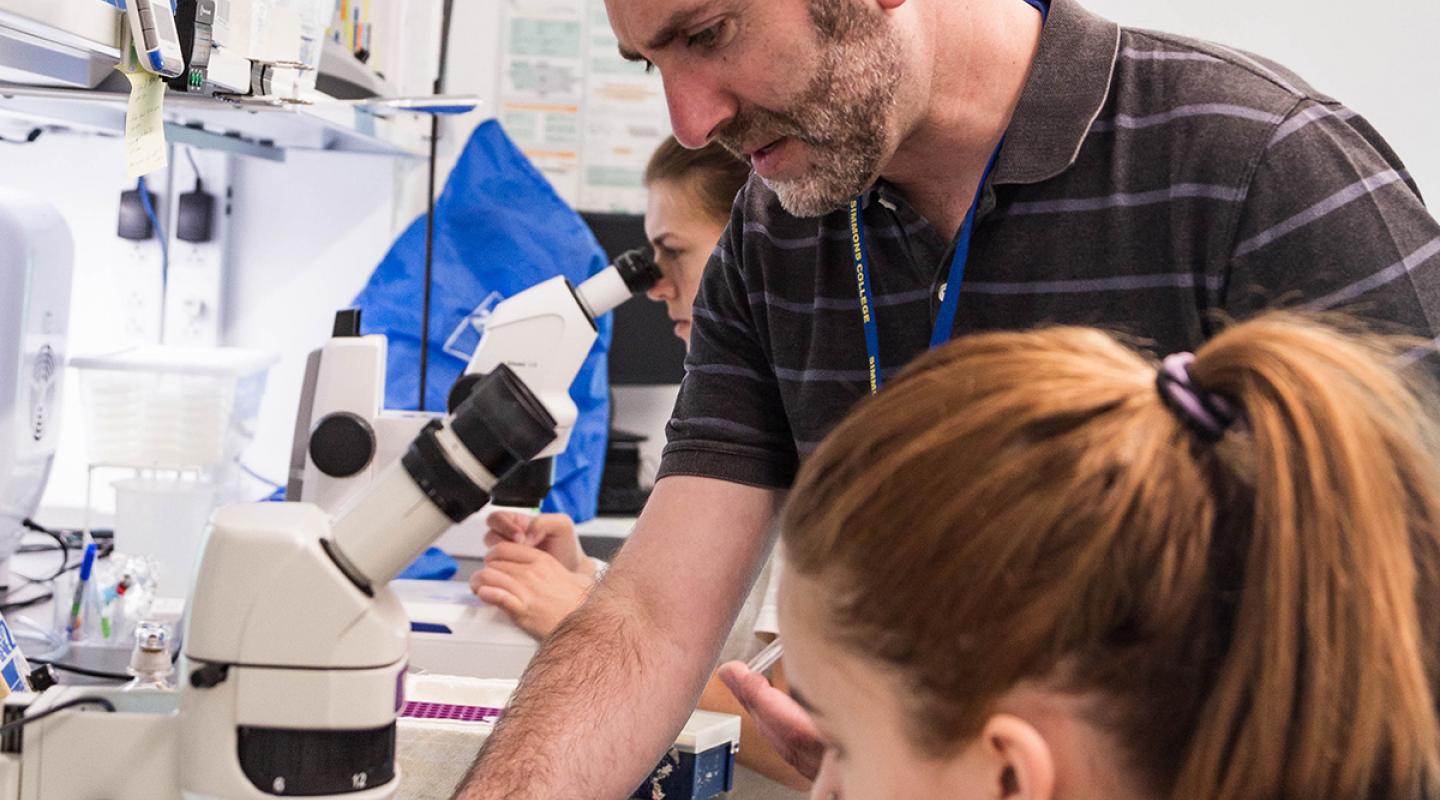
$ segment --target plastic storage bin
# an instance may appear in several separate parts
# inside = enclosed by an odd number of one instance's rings
[[[236,458],[253,436],[253,428],[264,389],[267,369],[279,359],[263,351],[233,348],[187,348],[143,346],[107,355],[72,358],[71,365],[79,369],[84,400],[88,461],[93,465],[182,470],[211,470]]]
[[[88,460],[93,472],[95,467],[135,469],[137,476],[115,482],[115,543],[118,553],[150,557],[157,582],[155,597],[184,599],[210,514],[216,506],[232,499],[239,456],[251,440],[269,368],[278,358],[262,351],[230,348],[186,348],[144,346],[102,356],[73,358],[71,364],[80,372]]]

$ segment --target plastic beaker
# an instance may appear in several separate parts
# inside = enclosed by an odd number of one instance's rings
[[[189,588],[210,515],[215,508],[216,492],[214,485],[203,481],[144,477],[116,481],[113,485],[116,491],[115,550],[121,554],[151,556],[156,568],[157,597],[184,598]]]

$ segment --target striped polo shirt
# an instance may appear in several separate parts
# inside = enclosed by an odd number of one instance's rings
[[[1364,119],[1283,68],[1249,53],[1168,34],[1125,28],[1087,12],[1072,0],[1054,0],[1031,72],[989,183],[983,191],[953,334],[1067,323],[1098,326],[1135,336],[1159,354],[1197,348],[1223,322],[1277,306],[1345,310],[1394,330],[1434,338],[1440,330],[1440,230],[1398,157]],[[668,431],[660,475],[697,475],[777,489],[789,486],[802,459],[868,390],[867,355],[850,244],[848,208],[816,218],[792,217],[753,175],[709,264],[696,302],[687,372]],[[861,199],[884,376],[892,375],[927,347],[954,240],[919,216],[898,192],[881,181]]]

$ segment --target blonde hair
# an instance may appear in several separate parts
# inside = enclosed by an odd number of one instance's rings
[[[1436,791],[1440,760],[1434,688],[1440,582],[1440,487],[1431,422],[1420,393],[1389,368],[1393,345],[1288,315],[1271,314],[1226,330],[1199,350],[1190,371],[1195,383],[1242,408],[1243,419],[1214,444],[1196,435],[1161,401],[1155,364],[1103,332],[1078,327],[972,336],[929,353],[842,423],[803,467],[783,517],[783,536],[790,568],[826,581],[827,633],[899,674],[909,699],[914,741],[934,752],[950,751],[977,733],[997,697],[1023,681],[1040,681],[1077,694],[1096,693],[1095,719],[1129,747],[1128,760],[1155,795],[1176,798],[1417,798]]]

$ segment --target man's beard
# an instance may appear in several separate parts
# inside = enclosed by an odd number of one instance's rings
[[[890,122],[896,103],[895,88],[900,79],[900,41],[880,13],[866,10],[851,0],[813,0],[811,14],[823,45],[814,76],[793,102],[782,111],[743,106],[716,138],[738,156],[746,148],[788,137],[809,149],[811,160],[805,173],[797,178],[764,182],[776,193],[785,211],[800,217],[816,217],[841,207],[865,189],[878,174],[888,148]]]

